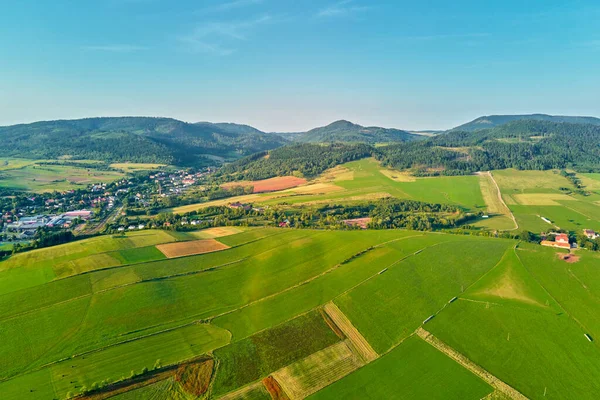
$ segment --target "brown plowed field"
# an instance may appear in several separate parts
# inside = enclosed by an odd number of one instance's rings
[[[213,239],[205,239],[203,240],[199,240],[183,242],[179,242],[157,245],[156,248],[164,254],[168,258],[173,258],[208,253],[228,249],[228,246]]]

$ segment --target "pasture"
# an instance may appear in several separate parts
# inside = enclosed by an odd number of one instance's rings
[[[586,190],[591,191],[592,195],[586,196],[568,192],[576,190],[571,182],[556,171],[523,171],[511,169],[492,172],[500,188],[504,200],[514,215],[521,229],[526,229],[537,233],[546,231],[550,228],[570,230],[578,233],[585,229],[600,230],[600,205],[597,201],[599,197],[595,191],[600,188],[600,184],[594,178],[594,174],[578,174]],[[542,217],[551,220],[550,224],[544,221]]]
[[[415,335],[421,327],[530,398],[541,398],[545,389],[549,398],[584,398],[598,390],[600,355],[596,342],[588,342],[582,333],[600,337],[599,259],[595,253],[581,251],[579,263],[567,264],[554,250],[508,240],[399,230],[339,231],[219,228],[196,232],[147,231],[100,237],[21,254],[0,262],[0,282],[9,279],[0,296],[0,391],[5,399],[64,399],[95,387],[114,390],[110,383],[127,382],[135,375],[145,386],[120,386],[124,392],[111,392],[117,399],[168,398],[195,398],[189,392],[208,385],[207,398],[270,398],[269,389],[293,399],[318,398],[483,398],[494,390],[472,372]],[[168,259],[156,246],[175,244],[188,246],[199,240],[223,245],[220,251]],[[204,380],[185,383],[182,364],[203,359],[215,368]]]
[[[106,171],[69,165],[54,165],[38,164],[38,162],[31,160],[0,160],[0,165],[4,164],[0,172],[0,187],[9,189],[36,192],[41,192],[62,191],[80,188],[93,183],[105,183],[114,181],[122,178],[124,174],[118,171]]]

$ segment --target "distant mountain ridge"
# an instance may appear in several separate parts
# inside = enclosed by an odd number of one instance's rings
[[[510,122],[525,120],[539,121],[560,122],[578,124],[585,124],[600,125],[600,118],[581,116],[558,116],[543,114],[526,114],[524,115],[497,115],[483,116],[465,124],[456,127],[449,130],[450,131],[474,131],[492,128],[503,125]]]
[[[372,144],[379,143],[402,142],[417,140],[421,139],[422,136],[402,130],[390,128],[372,127],[365,127],[346,120],[340,120],[323,127],[316,128],[304,133],[297,133],[287,137],[293,140],[305,143],[330,143],[334,142],[365,143]]]
[[[283,146],[288,142],[279,136],[258,131],[250,127],[231,124],[217,124],[205,123],[193,124],[169,118],[139,117],[101,117],[72,120],[45,121],[4,127],[0,127],[0,156],[7,157],[42,158],[54,159],[67,156],[77,159],[89,159],[109,161],[155,162],[182,165],[199,165],[210,161],[203,156],[213,156],[232,159],[258,152]]]

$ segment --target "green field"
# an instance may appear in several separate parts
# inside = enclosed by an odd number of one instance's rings
[[[408,399],[480,399],[492,392],[492,388],[467,370],[417,337],[411,337],[387,354],[370,364],[327,387],[308,398],[317,400],[324,399],[383,399],[387,398]]]
[[[298,377],[321,387],[334,382],[312,396],[319,398],[385,398],[393,395],[399,398],[483,398],[493,390],[482,380],[413,333],[431,316],[424,329],[530,398],[541,398],[545,389],[549,398],[584,398],[595,391],[600,380],[600,353],[596,342],[588,342],[583,333],[600,338],[600,260],[595,253],[581,251],[579,263],[569,264],[557,257],[555,250],[509,240],[400,230],[332,231],[265,228],[244,230],[217,239],[232,248],[215,253],[165,260],[152,246],[177,240],[192,240],[211,233],[172,234],[164,231],[147,231],[100,237],[16,255],[0,263],[0,391],[5,399],[62,399],[90,388],[128,379],[133,374],[206,356],[216,359],[209,399],[248,387],[247,397],[267,395],[261,380],[289,366]],[[344,341],[319,309],[333,301],[380,357],[346,375],[324,375],[321,383],[306,359]],[[160,382],[117,396],[123,399],[148,398],[193,398],[171,377]]]
[[[47,165],[39,164],[40,161],[23,159],[0,159],[0,188],[37,192],[62,191],[81,188],[93,183],[108,183],[122,178],[124,174],[118,171],[106,171],[69,165]]]
[[[345,164],[334,172],[330,180],[326,180],[324,176],[304,187],[271,193],[244,196],[211,202],[200,205],[189,205],[176,208],[171,211],[178,213],[193,211],[203,206],[228,204],[237,200],[266,205],[274,205],[284,203],[290,205],[313,204],[333,202],[364,201],[387,197],[395,197],[401,199],[409,199],[426,202],[451,204],[459,206],[472,211],[485,209],[486,204],[482,196],[478,176],[463,176],[424,178],[413,178],[406,182],[402,182],[392,179],[382,172],[382,166],[373,159],[364,159]]]
[[[520,229],[526,229],[533,232],[544,232],[551,228],[559,228],[580,233],[584,229],[592,229],[600,231],[600,204],[596,202],[600,199],[600,195],[596,192],[600,187],[600,183],[594,179],[595,174],[578,174],[587,190],[592,192],[591,196],[584,196],[576,194],[565,194],[560,188],[574,189],[573,184],[556,171],[520,171],[512,169],[495,171],[493,174],[501,190],[504,200],[516,218]],[[544,221],[541,217],[551,220],[550,224]]]

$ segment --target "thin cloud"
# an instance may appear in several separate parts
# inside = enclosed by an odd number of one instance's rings
[[[337,17],[349,15],[359,13],[370,10],[372,7],[360,5],[353,0],[342,0],[318,11],[316,16],[320,18]]]
[[[441,34],[427,35],[411,36],[407,36],[402,38],[403,40],[426,41],[444,40],[453,39],[472,39],[488,37],[491,35],[488,33],[464,33],[462,34]]]
[[[113,45],[102,45],[82,46],[82,50],[97,51],[109,52],[122,53],[128,53],[132,52],[148,50],[150,48],[143,46],[132,45],[124,44],[117,44]]]
[[[264,0],[234,0],[228,2],[206,7],[197,11],[196,14],[203,14],[223,12],[231,10],[250,6],[257,5],[264,3]]]
[[[210,53],[223,56],[231,54],[236,51],[235,45],[240,42],[248,40],[248,36],[251,31],[259,26],[266,24],[272,21],[273,17],[265,15],[254,19],[243,21],[211,22],[200,25],[189,34],[178,38],[180,42],[187,46],[187,49],[192,52],[203,53]]]
[[[590,41],[585,41],[581,43],[580,42],[580,47],[582,47],[593,50],[600,50],[600,40],[588,40]]]

